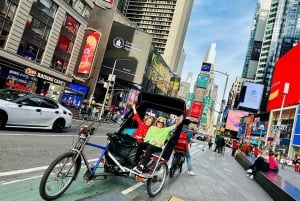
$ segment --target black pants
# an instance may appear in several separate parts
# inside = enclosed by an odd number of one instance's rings
[[[236,150],[238,149],[232,149],[232,154],[230,155],[235,156]]]
[[[269,163],[266,162],[263,157],[261,157],[261,156],[257,158],[254,163],[250,166],[248,167],[254,171],[252,173],[255,177],[255,175],[258,169],[259,170],[264,171],[264,172],[269,170]]]
[[[143,150],[145,150],[145,153],[142,159],[140,164],[146,167],[146,166],[150,160],[151,154],[155,152],[158,152],[162,150],[160,147],[157,147],[145,142],[139,144],[136,154],[135,159],[135,163],[138,164],[143,153]]]

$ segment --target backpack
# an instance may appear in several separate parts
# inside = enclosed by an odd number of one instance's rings
[[[178,140],[176,145],[175,145],[174,149],[178,151],[184,151],[184,152],[188,150],[188,146],[187,133],[186,134],[187,130],[185,131],[181,131],[181,132]]]

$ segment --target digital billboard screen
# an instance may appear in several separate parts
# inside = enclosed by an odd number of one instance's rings
[[[279,59],[275,65],[275,67],[272,79],[267,110],[268,111],[280,108],[283,101],[283,97],[284,87],[285,83],[289,83],[290,85],[288,92],[285,97],[284,106],[296,105],[300,103],[300,92],[299,94],[300,82],[299,75],[296,70],[299,66],[300,44],[298,44]]]
[[[207,63],[203,62],[201,67],[201,71],[206,72],[210,72],[211,68],[211,64],[209,63]]]
[[[260,107],[263,91],[264,85],[260,84],[253,83],[249,82],[243,82],[242,89],[240,95],[240,99],[238,107],[242,107],[252,109],[258,110]]]
[[[236,131],[237,132],[239,128],[241,116],[242,117],[248,116],[248,112],[243,111],[239,110],[230,110],[229,109],[227,118],[225,128],[232,131]]]
[[[199,118],[201,115],[203,104],[199,102],[193,102],[190,113],[191,116],[194,117]]]
[[[113,22],[105,53],[100,72],[100,76],[105,75],[111,74],[114,66],[115,68],[114,73],[118,79],[121,79],[126,81],[135,83],[140,84],[142,83],[143,76],[138,76],[144,74],[145,68],[147,64],[148,57],[151,46],[152,39],[152,35],[137,29],[117,22]]]
[[[199,74],[197,80],[197,87],[203,88],[206,89],[209,81],[209,75],[207,74]]]

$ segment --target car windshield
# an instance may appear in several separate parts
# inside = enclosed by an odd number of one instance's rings
[[[4,90],[0,90],[0,99],[9,101],[13,101],[30,93],[25,91],[20,91],[9,89],[2,89]]]

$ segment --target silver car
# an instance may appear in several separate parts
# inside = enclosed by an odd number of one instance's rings
[[[9,127],[27,128],[42,129],[51,129],[56,132],[60,132],[64,128],[71,127],[72,119],[73,116],[71,111],[66,108],[53,99],[28,92],[24,91],[20,91],[12,89],[0,89],[0,128]]]

